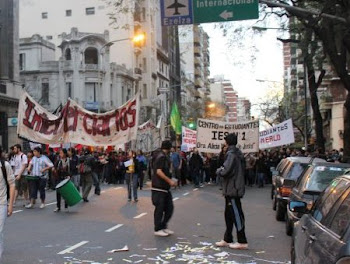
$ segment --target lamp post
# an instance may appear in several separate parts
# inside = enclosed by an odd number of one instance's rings
[[[132,41],[133,43],[141,46],[144,42],[146,38],[146,37],[145,33],[139,33],[132,37],[114,40],[106,43],[99,49],[100,63],[100,64],[98,67],[98,74],[97,72],[99,87],[99,99],[98,112],[100,113],[101,108],[100,103],[101,105],[101,97],[102,83],[103,79],[100,75],[101,75],[102,61],[102,50],[113,45],[115,43],[125,41]],[[101,81],[100,82],[100,77],[101,77]]]

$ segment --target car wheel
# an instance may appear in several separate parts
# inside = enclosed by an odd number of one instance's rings
[[[286,234],[289,236],[291,236],[293,232],[293,223],[290,221],[288,216],[287,215],[285,216],[286,222]]]
[[[276,195],[274,192],[272,203],[272,208],[275,212],[276,210],[276,206],[277,202]]]
[[[276,220],[279,221],[284,221],[285,219],[285,212],[284,212],[282,207],[281,206],[279,201],[276,201]]]

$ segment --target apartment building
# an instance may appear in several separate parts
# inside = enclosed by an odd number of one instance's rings
[[[21,86],[19,80],[19,60],[18,47],[19,43],[18,22],[19,17],[18,14],[18,0],[5,0],[0,2],[0,12],[1,10],[0,19],[0,144],[5,149],[14,144],[19,142],[16,131],[17,121],[17,115],[18,103],[21,91]]]

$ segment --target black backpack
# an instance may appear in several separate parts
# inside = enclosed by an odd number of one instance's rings
[[[7,200],[9,200],[10,193],[9,192],[9,186],[8,182],[6,169],[5,165],[5,161],[3,160],[1,160],[1,168],[4,179],[6,183],[7,191]]]

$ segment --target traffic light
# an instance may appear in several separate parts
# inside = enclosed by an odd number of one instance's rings
[[[188,124],[188,127],[191,129],[195,129],[196,128],[196,124],[192,121]]]

